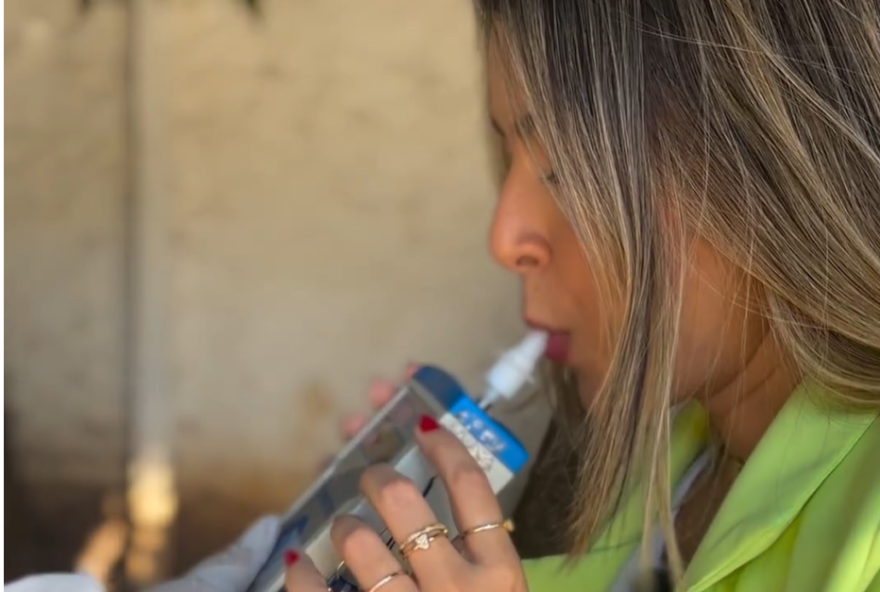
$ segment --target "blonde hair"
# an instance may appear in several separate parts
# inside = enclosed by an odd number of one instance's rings
[[[744,270],[760,291],[760,306],[773,334],[804,375],[820,381],[845,405],[867,409],[880,408],[880,4],[875,0],[714,0],[705,3],[692,0],[476,0],[486,37],[496,42],[508,76],[534,119],[536,132],[558,179],[556,199],[580,238],[591,265],[601,274],[602,297],[625,303],[625,316],[614,330],[613,361],[605,381],[588,412],[580,486],[573,525],[573,556],[586,549],[614,510],[626,485],[637,478],[647,484],[646,518],[659,516],[677,578],[682,571],[671,520],[667,461],[674,362],[682,296],[682,233],[668,227],[694,230]],[[576,401],[571,380],[561,377],[565,405]]]

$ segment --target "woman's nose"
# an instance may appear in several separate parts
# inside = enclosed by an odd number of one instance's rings
[[[491,228],[490,240],[492,255],[502,266],[513,272],[521,275],[541,270],[549,264],[552,251],[546,234],[541,227],[542,214],[535,204],[541,200],[530,199],[510,183],[506,182],[499,196]]]

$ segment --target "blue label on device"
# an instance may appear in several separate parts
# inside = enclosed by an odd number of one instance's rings
[[[514,474],[522,469],[528,458],[528,454],[522,445],[499,424],[485,413],[467,394],[454,378],[439,368],[424,365],[414,374],[413,379],[425,389],[446,409],[455,416],[468,432],[506,467]]]

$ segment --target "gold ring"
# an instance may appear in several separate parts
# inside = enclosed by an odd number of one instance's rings
[[[406,540],[398,544],[401,555],[405,558],[416,550],[427,550],[430,546],[431,542],[438,538],[448,536],[448,529],[443,525],[438,523],[430,525],[419,530],[408,536]]]
[[[398,576],[404,576],[409,574],[403,570],[399,570],[387,575],[382,578],[367,590],[366,592],[375,592]]]
[[[512,519],[507,519],[501,522],[490,523],[482,525],[463,531],[460,536],[463,538],[478,533],[501,528],[510,533],[514,532],[515,527]]]

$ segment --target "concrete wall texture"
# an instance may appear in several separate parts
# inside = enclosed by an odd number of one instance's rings
[[[168,356],[174,420],[174,449],[183,504],[181,531],[194,558],[262,511],[283,508],[312,476],[316,461],[338,445],[338,415],[365,408],[364,387],[371,376],[398,373],[407,359],[442,363],[473,385],[498,352],[522,333],[515,280],[492,265],[486,246],[494,192],[477,37],[468,0],[417,3],[410,0],[270,0],[263,3],[263,18],[255,19],[233,0],[167,0],[170,13],[167,43],[169,197]],[[123,445],[123,214],[127,156],[125,146],[125,3],[99,0],[88,14],[79,17],[73,0],[10,0],[6,5],[7,341],[8,404],[17,421],[15,444],[28,484],[110,484],[119,480]]]
[[[60,0],[19,0],[6,3],[6,112],[6,185],[6,392],[17,449],[28,458],[20,465],[28,481],[36,483],[109,484],[118,479],[122,464],[122,344],[123,300],[122,203],[126,159],[124,141],[125,92],[123,84],[124,13],[117,3],[103,5],[89,19],[77,19],[77,3]]]

